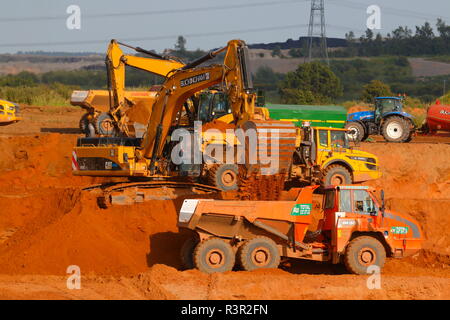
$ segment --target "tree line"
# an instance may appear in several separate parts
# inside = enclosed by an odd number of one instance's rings
[[[356,38],[353,31],[346,33],[347,47],[329,53],[331,56],[338,57],[373,56],[389,55],[406,56],[437,55],[448,55],[450,52],[450,26],[445,23],[442,19],[437,19],[434,30],[430,23],[426,22],[421,26],[415,26],[415,31],[407,26],[400,26],[383,37],[380,33],[376,33],[369,29],[361,37]]]

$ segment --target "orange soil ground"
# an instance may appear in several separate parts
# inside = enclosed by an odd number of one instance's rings
[[[42,298],[51,299],[302,299],[450,299],[450,238],[447,231],[450,223],[450,138],[433,143],[390,144],[379,142],[362,144],[361,148],[379,155],[383,172],[383,178],[368,184],[385,189],[389,207],[413,216],[422,224],[426,237],[423,250],[418,255],[401,260],[388,260],[383,274],[381,290],[369,290],[366,286],[367,277],[346,274],[343,268],[324,264],[295,261],[285,264],[281,269],[252,272],[230,272],[225,274],[205,275],[195,270],[179,271],[178,251],[186,235],[179,234],[176,226],[177,212],[183,199],[157,200],[132,206],[117,206],[104,210],[97,207],[94,194],[80,191],[82,187],[101,182],[101,179],[75,177],[71,175],[70,153],[77,136],[74,132],[81,113],[75,109],[59,114],[44,108],[24,109],[25,121],[0,129],[0,299]],[[66,285],[68,265],[79,265],[83,276],[81,290],[67,290]]]

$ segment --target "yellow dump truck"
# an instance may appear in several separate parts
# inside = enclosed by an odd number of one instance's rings
[[[297,136],[296,149],[294,155],[291,173],[292,179],[296,178],[314,183],[319,183],[323,185],[339,185],[357,183],[374,179],[381,177],[378,158],[371,153],[355,149],[350,146],[348,136],[347,130],[343,129],[326,127],[311,127],[306,125],[297,129]]]
[[[14,103],[4,100],[0,100],[0,126],[3,126],[15,123],[21,120],[23,119],[20,115],[20,109],[18,105]]]

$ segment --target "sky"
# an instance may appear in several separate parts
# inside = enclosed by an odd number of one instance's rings
[[[39,0],[0,0],[0,53],[14,53],[18,51],[37,51],[94,52],[105,53],[109,39],[114,38],[129,44],[160,52],[165,48],[173,48],[178,35],[183,35],[187,40],[186,48],[207,50],[225,45],[228,40],[238,38],[244,40],[249,44],[284,41],[290,38],[295,39],[307,35],[311,4],[311,0],[193,0],[189,1],[181,0]],[[440,17],[450,24],[450,0],[325,0],[326,36],[343,38],[346,32],[353,30],[358,37],[366,30],[367,8],[371,5],[378,5],[381,10],[381,29],[376,31],[385,35],[400,25],[412,28],[428,20],[434,26],[437,18]],[[80,8],[80,29],[69,29],[66,24],[70,14],[66,11],[71,4]]]

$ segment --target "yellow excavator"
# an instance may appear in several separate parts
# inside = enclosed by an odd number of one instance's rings
[[[112,39],[107,51],[106,60],[108,75],[109,90],[74,90],[70,100],[72,105],[81,107],[87,111],[80,120],[79,127],[86,136],[116,136],[121,135],[142,137],[145,127],[143,126],[149,119],[156,94],[160,87],[156,84],[147,91],[141,91],[125,90],[125,67],[130,66],[154,74],[165,77],[173,70],[181,68],[186,64],[173,58],[159,55],[147,50],[125,44]],[[212,89],[196,93],[194,98],[187,101],[192,110],[194,102],[200,105],[200,120],[208,122],[215,120],[230,123],[233,119],[229,109],[217,109],[217,102],[223,99],[223,94],[216,90]],[[120,46],[128,47],[140,53],[144,53],[152,57],[139,57],[124,54]]]
[[[155,100],[155,96],[159,87],[155,86],[148,91],[125,91],[125,72],[126,66],[128,66],[149,72],[160,76],[165,77],[173,70],[184,67],[184,63],[169,57],[164,57],[153,52],[138,47],[134,47],[117,41],[113,39],[109,45],[105,61],[107,68],[109,90],[73,91],[71,98],[71,105],[80,106],[86,110],[80,121],[80,129],[88,136],[115,136],[119,135],[132,136],[136,136],[136,130],[143,128],[138,125],[147,123],[151,113],[152,105]],[[129,47],[139,53],[143,53],[151,57],[140,57],[132,55],[125,55],[120,46]],[[137,128],[134,126],[137,122]]]
[[[145,133],[142,139],[131,137],[113,137],[79,138],[72,157],[73,175],[119,177],[127,177],[134,181],[123,183],[105,189],[106,195],[115,190],[140,189],[163,184],[162,180],[170,184],[180,183],[194,185],[198,188],[202,188],[227,191],[227,172],[237,179],[249,181],[250,175],[253,180],[269,180],[273,182],[271,190],[278,190],[282,185],[290,168],[295,147],[296,131],[292,123],[270,120],[261,120],[255,113],[256,95],[254,91],[248,63],[248,48],[242,40],[231,40],[227,46],[210,52],[206,55],[178,69],[171,71],[156,95]],[[202,157],[201,161],[175,163],[173,158],[174,152],[179,145],[173,138],[174,129],[181,128],[195,133],[195,120],[199,114],[189,116],[191,112],[186,104],[187,99],[203,90],[218,85],[225,96],[233,118],[232,127],[246,132],[255,131],[257,143],[252,150],[246,142],[247,136],[238,143],[232,141],[226,145],[232,148],[239,144],[244,146],[245,160],[243,164],[229,163],[230,158],[224,163],[206,163]],[[211,171],[224,184],[217,184],[213,187],[197,184],[197,179],[209,174]],[[223,63],[202,67],[201,64],[212,59],[221,53],[225,53]],[[204,141],[196,145],[193,141],[194,151],[205,148]],[[247,183],[239,183],[250,194],[252,186]],[[276,156],[277,163],[276,167],[271,167],[270,156]],[[182,123],[183,113],[190,120],[187,125]],[[261,175],[263,165],[267,170]],[[214,129],[214,121],[208,127]],[[205,137],[199,132],[201,140]],[[247,161],[255,158],[256,162]],[[272,150],[270,155],[266,150]],[[266,179],[260,176],[271,177]]]

